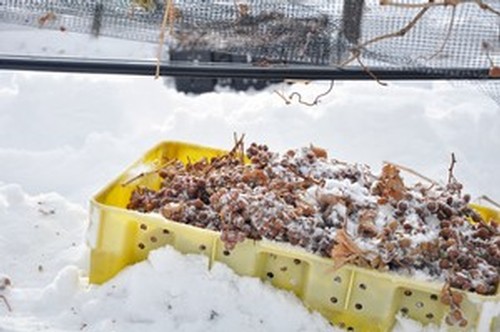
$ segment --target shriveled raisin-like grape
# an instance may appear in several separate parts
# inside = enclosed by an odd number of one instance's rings
[[[266,145],[252,143],[245,152],[252,163],[245,164],[241,154],[242,147],[237,145],[230,153],[185,164],[174,160],[157,172],[161,177],[159,190],[154,190],[139,185],[132,192],[127,208],[143,212],[157,212],[175,221],[220,232],[228,254],[236,246],[247,238],[258,240],[263,238],[292,244],[322,256],[345,260],[348,256],[351,263],[380,270],[413,271],[421,268],[431,276],[441,276],[453,287],[488,295],[496,293],[499,279],[500,251],[499,226],[497,222],[485,220],[469,206],[470,195],[460,195],[461,184],[455,181],[446,186],[418,184],[409,187],[405,184],[398,168],[392,165],[384,167],[381,176],[374,175],[366,166],[327,159],[327,151],[313,146],[289,151],[281,156],[269,150]],[[345,232],[349,243],[343,243],[346,252],[335,251],[337,236],[341,230]],[[465,318],[451,317],[455,324],[462,324]],[[138,178],[127,186],[140,184],[142,179]],[[457,303],[456,297],[449,302]]]

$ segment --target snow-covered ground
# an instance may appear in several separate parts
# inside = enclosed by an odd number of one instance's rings
[[[258,279],[237,277],[226,265],[218,264],[208,273],[204,256],[184,256],[170,248],[163,248],[152,253],[147,261],[127,269],[117,277],[101,287],[89,287],[84,278],[87,269],[89,251],[84,242],[84,231],[86,222],[86,210],[56,194],[27,195],[18,185],[2,185],[0,189],[0,250],[2,257],[0,264],[0,285],[3,278],[8,277],[12,284],[0,293],[6,297],[12,312],[0,300],[0,331],[35,331],[39,330],[68,331],[257,331],[324,331],[331,327],[319,314],[310,314],[297,298],[286,292],[277,292],[272,286],[262,284]]]
[[[327,83],[274,87],[262,92],[238,93],[223,91],[197,96],[182,94],[149,77],[53,74],[2,71],[0,75],[0,257],[0,286],[2,276],[8,277],[13,284],[0,292],[13,308],[10,313],[0,297],[0,331],[70,330],[97,331],[206,331],[254,330],[269,331],[325,331],[332,328],[317,314],[309,313],[294,296],[251,278],[238,277],[222,264],[207,272],[203,257],[182,255],[167,247],[153,252],[148,260],[131,267],[103,286],[89,286],[86,280],[89,250],[84,241],[87,222],[87,203],[92,194],[153,145],[162,140],[182,140],[225,148],[232,147],[232,132],[246,133],[247,141],[265,142],[278,151],[313,143],[329,150],[331,157],[367,163],[377,170],[384,159],[405,165],[438,180],[445,180],[451,152],[455,152],[458,160],[455,173],[474,197],[483,194],[500,200],[500,106],[469,87],[454,87],[445,82],[393,83],[385,88],[373,82],[337,82],[332,93],[317,107],[310,108],[295,104],[287,107],[272,89],[294,89],[312,98],[327,88]],[[7,41],[41,49],[54,43],[52,39],[39,40],[29,33],[22,32],[29,42],[23,44],[12,33],[0,33],[0,45]],[[102,40],[86,40],[87,49],[103,50]],[[120,45],[120,54],[137,55],[137,48]],[[421,330],[420,326],[405,321],[398,330]]]

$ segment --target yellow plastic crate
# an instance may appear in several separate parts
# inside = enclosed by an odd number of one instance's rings
[[[332,260],[309,253],[302,249],[264,240],[260,241],[246,240],[230,252],[225,250],[218,232],[198,228],[168,220],[158,214],[146,214],[125,209],[132,192],[138,185],[156,189],[160,186],[160,178],[155,171],[169,159],[176,158],[184,162],[221,155],[224,151],[178,142],[164,142],[153,148],[115,180],[96,195],[91,202],[91,216],[88,240],[91,246],[90,282],[100,284],[110,279],[126,266],[145,259],[149,251],[169,244],[183,253],[205,254],[209,259],[209,269],[214,261],[224,262],[240,275],[259,277],[277,287],[294,292],[310,308],[319,312],[335,325],[343,327],[350,331],[389,331],[394,324],[396,315],[400,313],[425,324],[431,323],[440,324],[449,309],[440,302],[439,295],[443,285],[415,280],[403,276],[350,266],[345,266],[332,273]],[[500,331],[500,317],[494,317],[484,326],[478,326],[481,314],[488,318],[488,306],[499,305],[500,295],[486,296],[463,292],[464,296],[462,309],[469,323],[465,330]],[[479,212],[491,219],[500,220],[499,212],[479,206]],[[142,172],[147,174],[126,185],[122,185]],[[454,326],[450,331],[461,330]]]

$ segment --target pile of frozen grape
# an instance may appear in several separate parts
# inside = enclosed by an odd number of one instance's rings
[[[366,165],[352,164],[328,158],[326,151],[313,146],[289,151],[281,155],[270,151],[267,146],[253,143],[246,151],[247,163],[238,143],[231,152],[222,156],[186,164],[173,160],[158,172],[162,180],[161,189],[153,190],[139,186],[133,191],[128,208],[144,212],[158,212],[168,219],[202,228],[219,231],[228,251],[245,239],[267,239],[299,246],[341,264],[349,263],[384,271],[391,270],[407,273],[422,272],[435,279],[444,281],[452,287],[485,295],[495,294],[500,276],[500,236],[498,221],[484,219],[469,206],[470,195],[462,193],[462,185],[453,178],[447,184],[419,183],[409,186],[405,185],[396,166],[387,163],[379,175],[374,175]]]

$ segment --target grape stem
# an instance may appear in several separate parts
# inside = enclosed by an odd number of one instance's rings
[[[500,204],[493,200],[487,196],[485,195],[483,195],[478,198],[481,200],[483,200],[489,203],[498,208],[500,208]]]
[[[454,153],[452,153],[451,156],[451,162],[448,172],[449,170],[448,180],[448,184],[450,184],[453,182],[451,181],[456,182],[456,179],[453,173],[454,167],[457,162],[456,158]]]
[[[401,170],[416,176],[432,184],[433,185],[439,185],[439,183],[427,177],[408,167],[390,162],[386,161],[383,161],[384,164],[389,164]]]
[[[233,157],[236,152],[241,145],[241,149],[243,149],[243,143],[245,136],[245,134],[241,134],[243,135],[237,140],[237,135],[238,134],[234,133],[235,144],[233,148],[230,151],[230,152],[222,156],[220,160],[223,160],[228,158],[229,157]],[[216,165],[212,162],[204,172],[206,176],[207,175],[213,170],[215,166],[213,165]],[[242,161],[244,161],[244,155],[242,150]]]
[[[141,173],[127,180],[121,184],[124,187],[141,178],[147,175],[153,174],[157,173],[166,167],[172,164],[176,161],[175,159],[171,159],[166,163],[159,167],[153,170],[145,172],[141,172]]]

